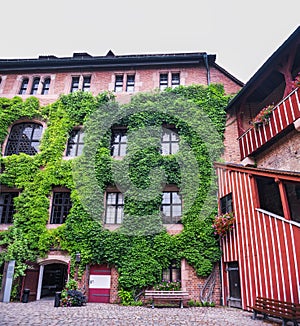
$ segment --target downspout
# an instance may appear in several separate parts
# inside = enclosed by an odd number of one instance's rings
[[[208,58],[207,53],[205,53],[203,54],[204,62],[206,67],[207,73],[207,85],[210,85],[210,71],[208,62]]]

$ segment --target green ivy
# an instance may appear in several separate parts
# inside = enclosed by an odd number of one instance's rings
[[[208,276],[220,256],[220,250],[211,225],[217,208],[216,195],[216,178],[211,164],[218,159],[223,151],[221,146],[225,123],[225,108],[229,100],[221,84],[207,87],[196,85],[187,87],[182,86],[160,93],[136,94],[128,105],[119,105],[111,94],[106,92],[94,97],[89,93],[77,92],[62,96],[53,104],[40,108],[37,98],[30,98],[23,102],[18,96],[12,99],[0,98],[0,141],[2,145],[12,122],[22,118],[36,118],[47,123],[40,146],[40,152],[34,156],[24,154],[0,157],[4,169],[0,177],[0,183],[21,189],[21,193],[15,200],[16,211],[13,226],[0,234],[0,244],[4,250],[0,254],[1,261],[16,259],[16,277],[23,275],[26,268],[26,261],[34,261],[39,257],[43,257],[53,247],[68,251],[73,259],[78,251],[81,255],[79,275],[84,272],[86,264],[105,263],[118,268],[120,288],[136,296],[141,290],[160,282],[162,268],[168,268],[172,260],[186,259],[195,269],[199,276]],[[185,229],[179,234],[173,235],[168,234],[162,224],[159,208],[162,196],[159,190],[163,184],[175,184],[180,188],[184,199],[184,208],[182,220]],[[125,215],[123,225],[116,231],[109,231],[102,228],[103,198],[106,187],[115,184],[116,179],[125,189]],[[71,191],[72,208],[65,223],[56,229],[48,230],[46,226],[49,218],[50,195],[54,186],[68,187]],[[113,160],[109,150],[110,130],[107,126],[125,125],[132,140],[128,145],[128,153],[123,160]],[[179,130],[181,150],[173,155],[161,156],[159,150],[161,125],[165,123],[173,125]],[[62,159],[70,130],[79,125],[85,125],[84,154],[80,157],[69,160]],[[70,270],[74,271],[74,258]],[[144,200],[138,199],[142,193]]]

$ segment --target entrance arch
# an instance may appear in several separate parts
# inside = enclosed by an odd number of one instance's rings
[[[50,297],[54,296],[56,291],[61,291],[64,287],[68,279],[68,269],[70,258],[68,257],[58,255],[57,257],[53,256],[39,261],[40,266],[39,273],[38,283],[37,294],[36,300],[40,300],[41,298]]]

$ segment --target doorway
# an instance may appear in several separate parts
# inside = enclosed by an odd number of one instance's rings
[[[241,295],[240,279],[238,262],[236,261],[237,262],[232,262],[228,263],[228,269],[227,267],[229,286],[229,297],[227,298],[228,304],[231,307],[242,308]]]
[[[50,297],[51,297],[55,296],[55,292],[58,291],[62,291],[66,283],[67,279],[67,265],[58,263],[53,263],[55,264],[49,264],[44,266],[41,294],[41,298]]]

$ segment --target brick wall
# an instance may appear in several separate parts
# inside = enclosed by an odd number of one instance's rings
[[[238,133],[237,120],[235,116],[227,114],[226,126],[224,136],[224,151],[222,157],[222,158],[225,162],[238,163],[240,162],[240,154],[239,143],[237,139],[238,137]]]
[[[267,168],[279,170],[285,170],[299,172],[300,152],[299,143],[300,145],[300,132],[294,130],[284,137],[280,139],[266,150],[256,157],[257,166],[260,168]]]
[[[198,277],[193,267],[192,267],[183,259],[181,269],[182,267],[182,289],[189,293],[189,298],[196,301],[200,301],[200,292],[206,282],[207,278],[202,277]],[[215,304],[220,305],[221,292],[221,288],[219,268],[218,262],[214,267],[213,273],[214,271],[216,278],[216,280],[212,296],[212,300]]]
[[[180,72],[181,85],[203,84],[207,85],[207,79],[206,68],[202,66],[187,68],[173,68],[129,70],[119,71],[95,71],[67,72],[32,74],[22,74],[24,75],[14,74],[2,75],[2,82],[0,86],[1,96],[10,98],[18,94],[22,81],[23,77],[29,78],[29,83],[26,95],[21,95],[25,100],[29,95],[33,78],[39,76],[43,79],[50,76],[51,80],[49,94],[45,95],[35,95],[40,99],[42,106],[54,101],[58,98],[60,94],[66,94],[70,93],[72,76],[91,76],[91,92],[96,95],[106,90],[114,91],[114,74],[135,74],[135,92],[147,92],[159,88],[159,76],[160,72],[168,73],[169,72]],[[211,83],[223,83],[226,94],[237,93],[241,88],[233,81],[216,68],[212,67],[210,72],[211,76]],[[124,79],[124,92],[117,94],[117,98],[122,102],[128,102],[132,94],[126,93],[125,88],[126,77]]]

